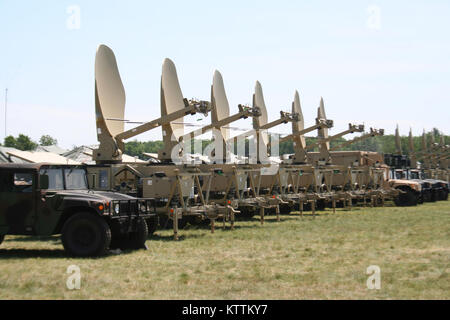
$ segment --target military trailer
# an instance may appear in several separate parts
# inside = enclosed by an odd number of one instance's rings
[[[48,236],[61,234],[62,243],[68,254],[81,257],[104,255],[110,249],[118,248],[129,249],[145,248],[145,244],[148,234],[147,220],[154,217],[152,200],[148,199],[139,199],[119,193],[89,190],[85,166],[38,164],[1,164],[0,169],[0,243],[6,235]]]
[[[206,116],[211,110],[211,103],[206,101],[187,100],[183,96],[179,83],[175,65],[170,59],[165,59],[162,70],[161,83],[161,117],[149,122],[144,122],[131,130],[125,130],[125,92],[113,51],[105,45],[100,45],[97,51],[95,63],[95,101],[97,136],[100,146],[93,154],[96,165],[88,167],[89,181],[94,188],[100,190],[115,190],[128,194],[134,194],[155,199],[155,209],[163,224],[172,227],[174,231],[174,238],[178,240],[178,230],[190,219],[210,220],[212,233],[217,219],[231,222],[231,229],[234,225],[234,214],[237,213],[233,202],[224,204],[208,202],[209,188],[203,188],[202,183],[213,172],[202,172],[196,165],[189,162],[189,156],[185,151],[186,144],[183,123],[178,123],[186,116],[201,113]],[[124,141],[156,128],[162,128],[163,138],[163,145],[154,161],[141,164],[126,164],[122,162],[122,155],[126,149]],[[252,109],[241,107],[237,118],[252,115]],[[101,180],[103,176],[109,179],[105,182]]]

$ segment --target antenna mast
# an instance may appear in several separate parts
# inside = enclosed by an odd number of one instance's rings
[[[8,88],[6,88],[5,91],[5,139],[7,135],[7,105],[8,99],[7,101],[8,93]]]

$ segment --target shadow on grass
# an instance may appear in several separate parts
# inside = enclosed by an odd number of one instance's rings
[[[43,237],[29,236],[15,236],[11,237],[7,236],[4,241],[5,243],[8,242],[46,242],[50,241],[54,242],[58,242],[60,241],[60,237],[54,236]]]
[[[52,250],[48,249],[0,249],[0,260],[6,259],[25,258],[63,258],[65,259],[70,257],[61,249]]]

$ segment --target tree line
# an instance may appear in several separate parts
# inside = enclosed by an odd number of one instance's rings
[[[364,151],[372,151],[387,154],[396,152],[395,139],[395,135],[386,135],[382,136],[372,137],[350,145],[341,149],[344,151],[353,151],[357,150]],[[57,145],[58,140],[48,135],[42,135],[38,142],[33,141],[29,136],[20,133],[17,137],[11,136],[7,136],[4,140],[3,146],[10,147],[25,151],[35,150],[39,146],[46,146]],[[142,157],[142,153],[153,153],[157,154],[159,150],[163,148],[163,141],[153,141],[141,142],[136,140],[125,143],[125,153],[131,156],[138,157]],[[440,134],[442,133],[436,128],[425,134],[429,145],[430,145],[432,140],[439,143],[442,135],[446,145],[450,145],[450,136]],[[288,141],[280,143],[279,148],[280,155],[289,154],[294,154],[293,142]],[[409,154],[409,136],[402,136],[401,139],[402,150],[403,154]],[[418,152],[422,150],[422,136],[414,136],[413,139],[415,151]],[[337,146],[347,141],[345,138],[340,138],[331,142],[331,147]],[[306,137],[306,144],[308,145],[317,142],[317,138],[313,137]],[[207,145],[212,142],[209,140],[202,140],[203,152]],[[249,141],[246,141],[246,154],[248,157],[249,147]]]
[[[4,138],[4,143],[0,145],[1,146],[13,148],[24,151],[28,151],[35,150],[39,146],[48,146],[57,145],[57,139],[54,138],[48,135],[42,135],[38,142],[33,141],[28,135],[20,134],[16,137],[11,135]]]

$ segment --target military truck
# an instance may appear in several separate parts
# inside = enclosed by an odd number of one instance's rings
[[[390,187],[402,191],[395,200],[396,206],[414,206],[423,203],[424,199],[428,199],[427,191],[428,193],[429,186],[413,180],[408,180],[408,178],[403,171],[411,166],[411,162],[409,158],[403,155],[384,154],[385,163],[390,167],[389,178],[388,182]],[[422,188],[426,186],[426,189]]]
[[[120,248],[133,249],[144,248],[148,235],[148,228],[146,220],[151,219],[156,215],[152,212],[152,204],[150,199],[140,199],[118,193],[89,190],[85,166],[38,164],[1,164],[0,169],[0,244],[6,235],[48,236],[61,234],[62,243],[67,253],[73,256],[87,257],[104,255],[110,249]]]

